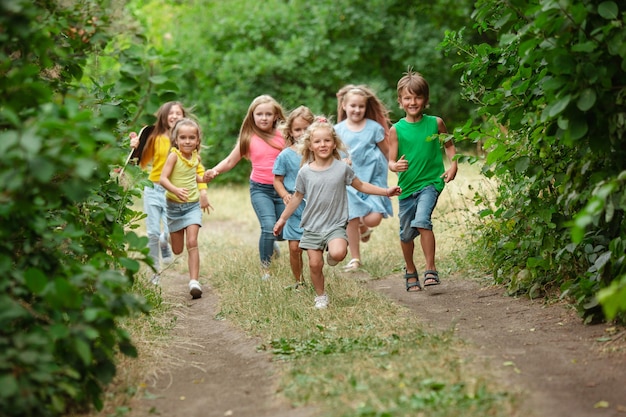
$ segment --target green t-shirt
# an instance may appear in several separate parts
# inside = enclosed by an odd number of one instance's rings
[[[441,146],[438,136],[437,117],[424,114],[419,122],[409,122],[404,118],[398,121],[394,126],[396,130],[398,139],[398,158],[404,155],[408,163],[408,171],[400,172],[398,184],[403,190],[398,199],[403,199],[420,190],[430,185],[434,185],[438,192],[442,191],[445,184],[441,176],[445,171]]]

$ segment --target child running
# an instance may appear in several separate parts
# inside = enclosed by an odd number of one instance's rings
[[[270,267],[272,257],[278,250],[277,240],[272,231],[273,226],[285,206],[283,201],[274,188],[274,176],[272,171],[275,160],[278,155],[285,147],[285,142],[278,128],[279,124],[285,120],[282,107],[275,99],[268,95],[262,95],[255,98],[251,103],[241,126],[237,143],[229,155],[211,169],[207,170],[203,177],[208,183],[218,175],[230,171],[244,157],[251,161],[252,169],[250,176],[250,197],[252,205],[261,227],[261,233],[259,239],[259,252],[262,272],[261,279],[266,280],[270,279]],[[282,240],[282,236],[278,236],[278,240]]]
[[[174,254],[179,255],[183,251],[186,242],[188,257],[188,266],[190,278],[189,285],[190,294],[194,300],[202,296],[202,289],[198,280],[200,265],[200,259],[198,251],[198,236],[199,230],[202,225],[202,212],[200,208],[198,182],[202,182],[203,178],[198,173],[198,168],[201,164],[198,152],[201,145],[201,133],[199,125],[193,120],[188,118],[184,118],[177,121],[172,131],[172,148],[163,168],[160,179],[160,183],[166,190],[166,198],[168,225]],[[205,209],[208,214],[211,207],[209,204]]]
[[[388,111],[384,105],[370,88],[364,85],[347,85],[337,92],[338,105],[337,112],[339,122],[335,127],[336,132],[348,148],[349,156],[349,162],[356,175],[363,181],[382,187],[387,187],[388,167],[388,148],[387,135],[389,127]],[[344,271],[355,271],[360,268],[362,261],[360,250],[360,243],[368,241],[374,227],[378,226],[383,219],[393,215],[391,200],[385,197],[371,196],[359,192],[352,187],[348,187],[349,217],[347,231],[351,261],[344,267]]]
[[[440,141],[436,139],[438,134],[448,133],[442,118],[424,114],[429,101],[429,85],[421,74],[410,70],[397,82],[397,91],[398,103],[407,115],[392,126],[390,133],[389,170],[399,173],[398,181],[403,190],[399,198],[400,242],[406,268],[404,277],[407,291],[422,291],[419,276],[413,257],[415,245],[414,240],[419,236],[426,263],[424,275],[424,286],[436,285],[441,282],[435,263],[435,251],[436,245],[431,218],[439,196],[445,185],[456,177],[458,164],[454,157],[456,153],[453,141],[449,140],[444,143],[445,152],[451,166],[446,170],[444,166]]]
[[[291,111],[282,129],[283,136],[288,147],[283,150],[277,157],[273,168],[275,189],[281,197],[285,205],[289,203],[295,190],[296,177],[301,165],[302,158],[297,149],[301,137],[306,130],[314,121],[314,115],[308,107],[301,106]],[[283,230],[283,238],[288,240],[290,266],[296,282],[293,288],[297,289],[304,285],[302,250],[299,245],[303,230],[300,226],[301,217],[305,204],[304,200],[287,221]]]
[[[273,230],[275,235],[280,234],[286,222],[306,196],[307,203],[303,211],[301,225],[303,232],[299,247],[307,251],[311,280],[316,293],[315,308],[326,309],[330,301],[325,291],[325,279],[323,273],[324,260],[323,253],[327,250],[327,261],[330,266],[334,266],[346,257],[347,251],[347,243],[346,227],[348,220],[348,200],[346,186],[350,185],[359,191],[365,193],[390,197],[401,194],[401,187],[395,186],[385,189],[360,180],[355,174],[351,167],[341,160],[340,151],[345,151],[345,146],[336,133],[331,123],[325,117],[318,117],[316,121],[307,129],[302,138],[303,165],[298,174],[294,193],[289,203],[275,224]]]
[[[170,133],[177,120],[187,116],[187,111],[181,102],[171,101],[165,103],[157,110],[155,126],[147,126],[151,131],[145,142],[140,142],[140,137],[134,131],[130,135],[130,146],[136,151],[140,168],[149,169],[149,179],[153,184],[144,188],[143,199],[144,211],[146,215],[146,229],[148,240],[149,254],[153,261],[153,267],[156,272],[151,279],[152,284],[160,284],[160,254],[165,264],[172,260],[169,244],[169,232],[167,228],[165,189],[159,184],[161,173],[171,146]],[[200,184],[200,202],[202,209],[207,208],[209,204],[206,192],[207,184]],[[163,220],[163,231],[161,224]],[[203,174],[202,170],[199,174]]]

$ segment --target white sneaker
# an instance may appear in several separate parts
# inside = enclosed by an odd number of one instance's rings
[[[264,273],[261,278],[262,281],[268,281],[271,277],[272,276],[268,273]]]
[[[191,280],[190,279],[189,284],[190,293],[193,299],[201,298],[202,292],[201,286],[197,280]]]
[[[150,283],[154,285],[159,285],[160,281],[160,275],[158,274],[156,274],[151,278]]]
[[[328,296],[325,294],[318,296],[315,297],[315,308],[318,309],[325,309],[328,307],[329,301]]]
[[[331,257],[329,252],[327,252],[326,257],[326,261],[329,266],[336,266],[338,263],[338,261]]]
[[[349,262],[343,269],[344,272],[351,272],[359,270],[361,266],[361,263],[359,259],[354,258],[349,261]]]

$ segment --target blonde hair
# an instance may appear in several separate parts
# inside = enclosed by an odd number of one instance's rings
[[[274,135],[275,134],[263,131],[257,127],[254,121],[254,110],[260,105],[269,103],[272,104],[275,116],[275,120],[273,124],[274,129],[285,119],[283,110],[280,104],[272,97],[268,95],[262,95],[257,97],[251,102],[246,115],[240,127],[239,138],[240,154],[247,157],[252,136],[255,134],[264,140],[269,145],[277,149],[283,150],[282,145],[273,142]]]
[[[179,131],[181,126],[190,126],[196,129],[198,138],[198,143],[196,149],[199,152],[201,148],[202,136],[201,128],[198,123],[194,120],[190,118],[182,118],[177,121],[172,129],[171,142],[172,147],[178,148],[178,144],[177,140]]]
[[[143,149],[142,153],[139,159],[141,168],[144,168],[154,159],[154,145],[155,139],[159,136],[167,136],[171,141],[168,120],[169,113],[173,106],[180,106],[184,118],[188,116],[188,111],[180,101],[172,101],[162,104],[155,114],[157,120],[154,125],[154,129],[150,134]]]
[[[287,118],[286,122],[281,124],[279,127],[287,145],[287,146],[291,146],[296,142],[291,133],[292,127],[294,120],[300,117],[306,121],[310,124],[314,123],[315,117],[312,111],[307,107],[302,105],[292,110]]]
[[[336,95],[338,100],[337,111],[338,122],[345,120],[347,116],[343,106],[347,99],[351,95],[359,95],[366,98],[365,118],[376,121],[378,123],[385,129],[385,138],[387,138],[390,127],[389,111],[384,104],[368,86],[364,85],[358,85],[348,84],[340,89]]]
[[[333,151],[333,157],[336,159],[341,160],[341,152],[347,153],[347,148],[336,132],[331,121],[324,116],[316,116],[314,121],[307,129],[300,139],[300,153],[303,155],[301,165],[303,165],[314,160],[314,155],[310,148],[311,146],[311,137],[315,131],[322,129],[326,129],[330,131],[332,137],[336,148]]]

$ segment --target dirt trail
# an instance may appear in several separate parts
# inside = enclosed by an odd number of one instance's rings
[[[576,315],[561,305],[544,306],[541,302],[508,297],[497,287],[481,287],[476,282],[446,277],[440,287],[432,287],[421,293],[406,293],[399,275],[380,280],[371,280],[364,284],[415,312],[416,319],[434,331],[454,330],[458,336],[467,342],[466,353],[477,366],[484,367],[510,392],[522,393],[519,416],[550,417],[593,417],[626,416],[626,353],[623,333],[612,334],[612,341],[599,342],[611,337],[609,325],[584,326]],[[131,416],[159,415],[177,417],[223,416],[268,417],[312,417],[316,414],[314,409],[294,409],[275,395],[280,365],[272,362],[270,355],[256,350],[259,341],[249,338],[224,320],[216,319],[218,298],[206,284],[202,299],[191,301],[186,289],[186,276],[177,275],[163,280],[162,285],[165,296],[177,300],[180,305],[170,353],[172,360],[162,365],[160,373],[147,381],[147,389],[133,401]]]
[[[483,364],[510,392],[522,393],[521,416],[550,417],[589,417],[626,416],[626,356],[624,331],[605,324],[584,326],[574,312],[562,305],[544,306],[540,300],[534,302],[524,298],[516,299],[506,296],[500,287],[483,287],[472,281],[444,277],[440,286],[430,287],[421,293],[406,293],[401,276],[394,276],[381,280],[369,281],[367,285],[414,311],[417,319],[433,329],[440,331],[454,329],[455,333],[468,344],[466,353],[477,361],[476,366]],[[622,333],[612,333],[613,329]]]

